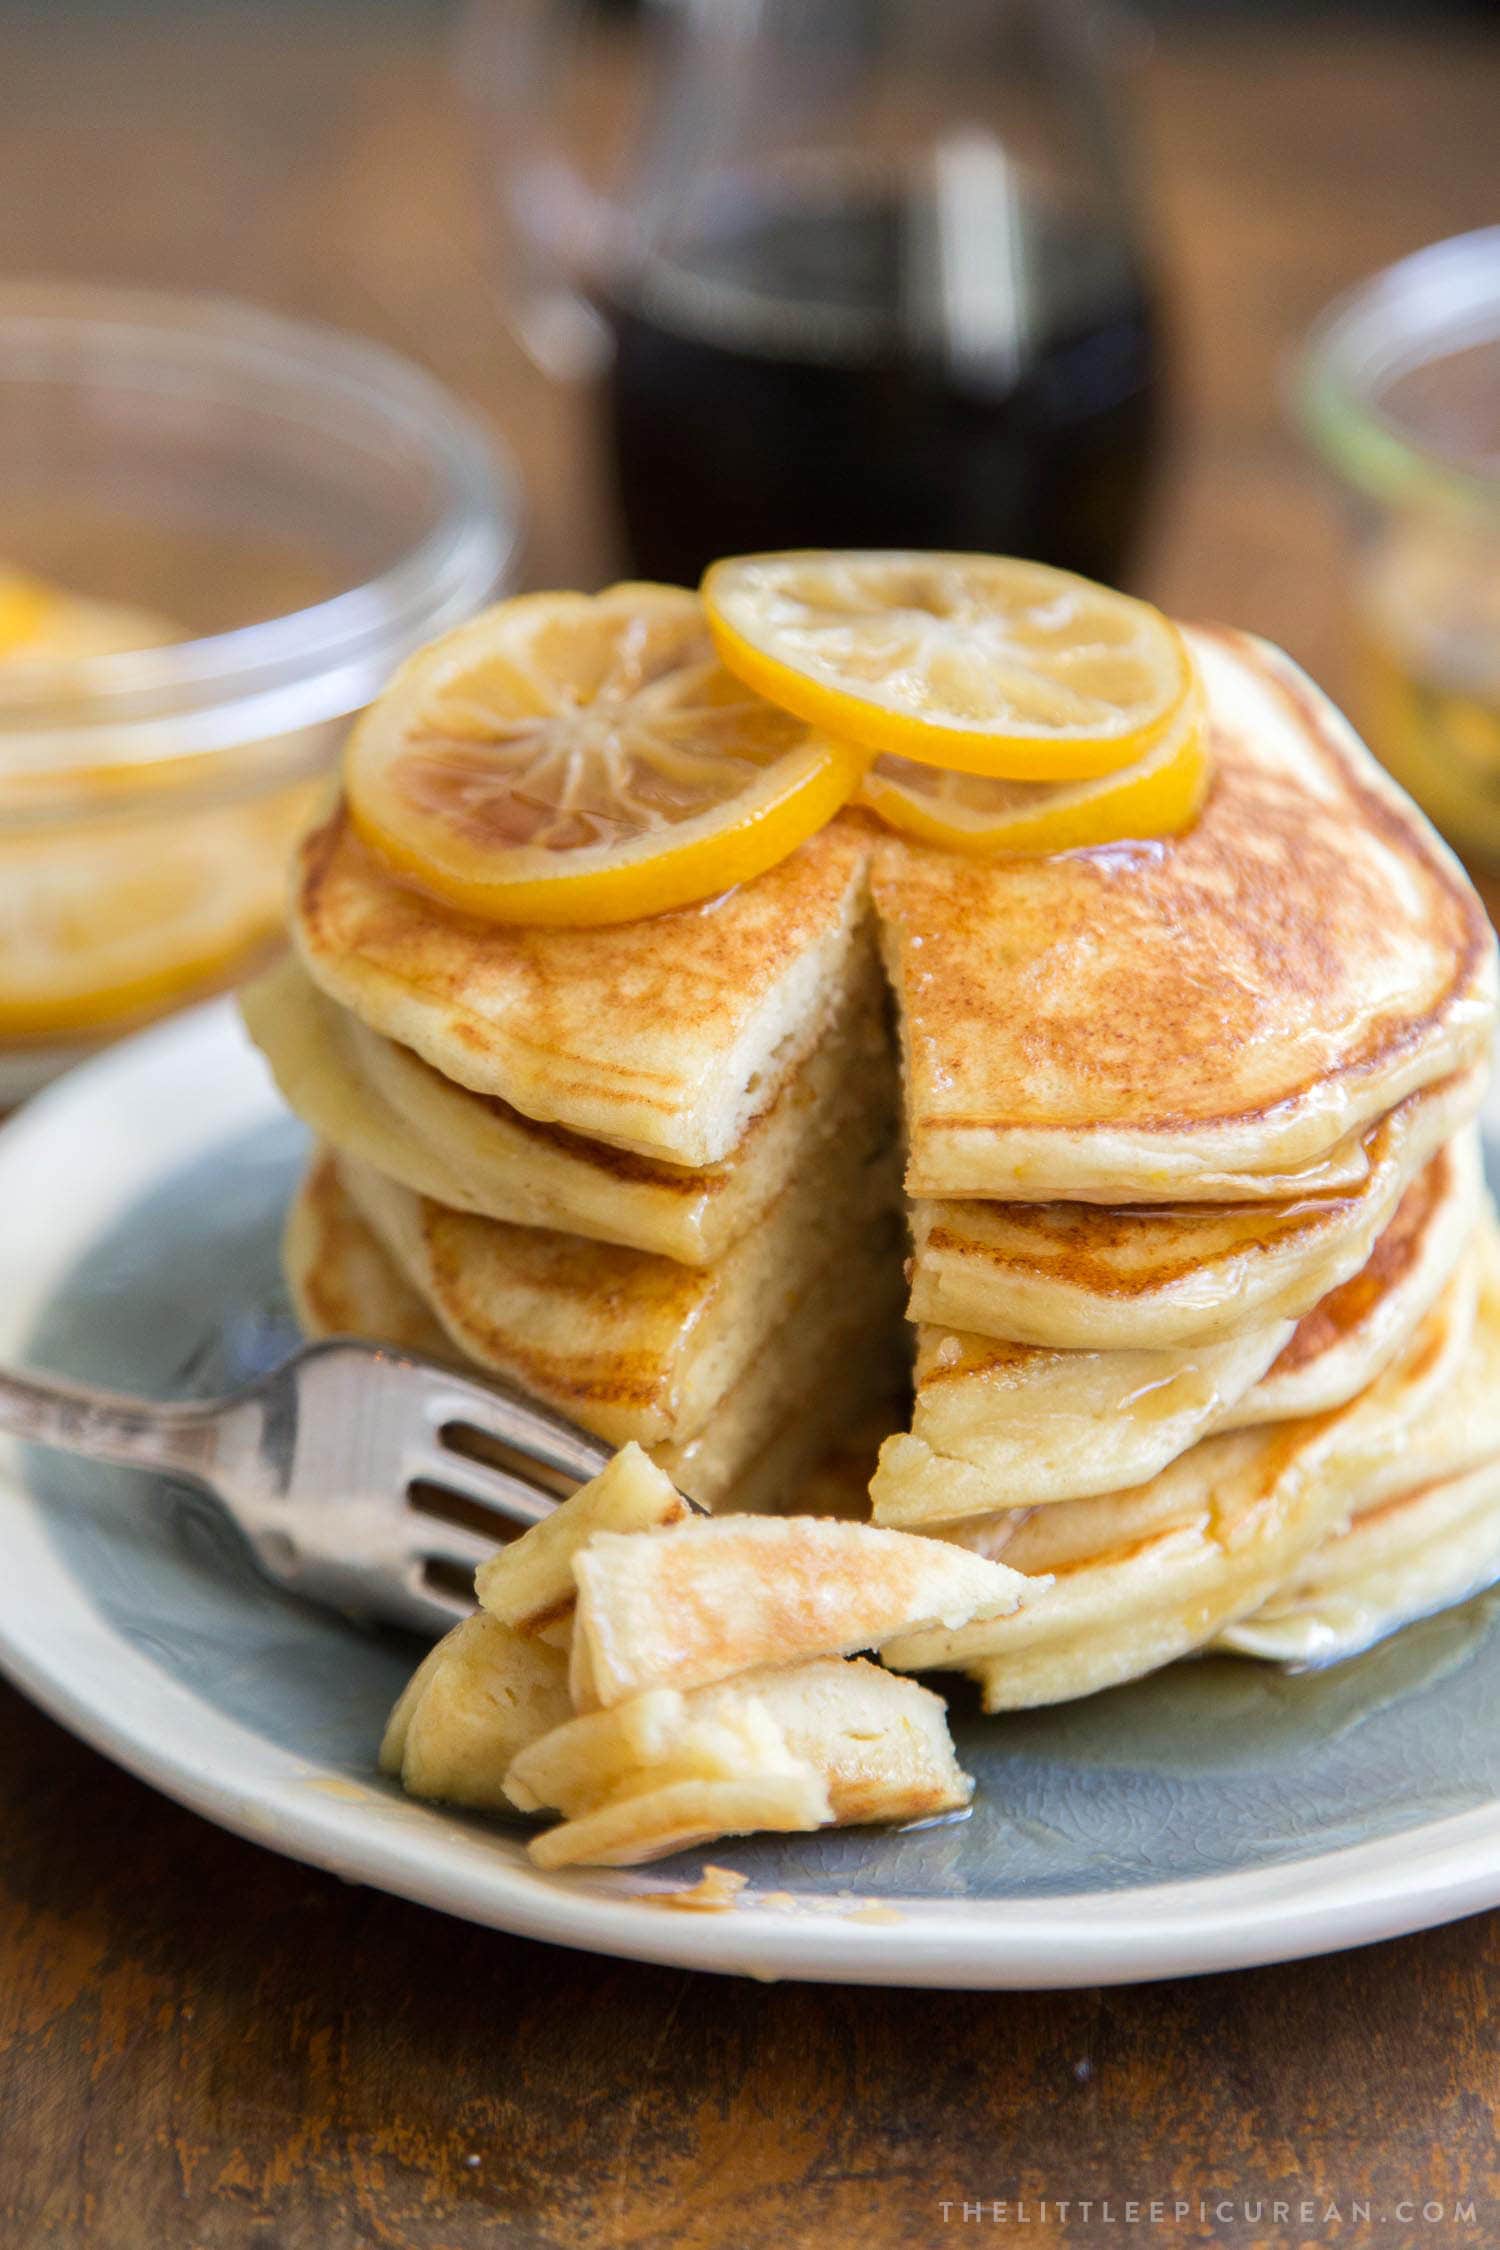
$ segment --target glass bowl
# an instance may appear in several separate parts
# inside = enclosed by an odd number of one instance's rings
[[[0,1104],[17,1099],[104,1038],[231,981],[276,938],[290,842],[322,792],[345,725],[411,650],[469,614],[509,580],[520,524],[515,479],[476,422],[428,377],[378,346],[229,302],[76,286],[0,284]]]
[[[1333,304],[1314,327],[1300,362],[1297,388],[1303,423],[1348,496],[1356,540],[1352,591],[1355,709],[1372,747],[1463,853],[1500,864],[1500,226],[1439,243],[1404,259]]]

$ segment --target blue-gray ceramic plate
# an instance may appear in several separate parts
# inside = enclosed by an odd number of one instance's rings
[[[1228,1658],[1195,1663],[1077,1705],[986,1722],[959,1699],[954,1731],[980,1792],[970,1817],[899,1833],[865,1831],[715,1845],[709,1856],[750,1878],[731,1909],[713,1914],[665,1910],[699,1872],[699,1856],[631,1872],[538,1873],[526,1859],[522,1829],[407,1802],[373,1767],[385,1713],[414,1659],[410,1643],[360,1631],[270,1590],[202,1501],[170,1483],[5,1444],[0,1452],[6,1567],[0,1575],[0,1664],[44,1708],[112,1757],[211,1819],[295,1856],[473,1920],[570,1945],[727,1972],[891,1984],[1016,1987],[1123,1981],[1272,1961],[1395,1935],[1500,1902],[1500,1633],[1493,1596],[1419,1624],[1334,1672],[1291,1676]],[[0,1358],[166,1396],[218,1389],[265,1365],[294,1341],[278,1278],[278,1228],[303,1145],[226,1004],[184,1016],[89,1062],[0,1130]]]

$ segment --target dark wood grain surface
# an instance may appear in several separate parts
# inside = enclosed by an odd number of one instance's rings
[[[963,2239],[1041,2244],[1500,2241],[1495,1917],[1314,1964],[1099,1994],[955,1996],[749,1986],[593,1960],[473,1930],[284,1863],[165,1804],[0,1689],[0,2249],[468,2250],[468,2246],[921,2247]],[[614,559],[584,401],[551,394],[519,362],[494,305],[461,135],[421,17],[368,7],[307,25],[209,8],[154,26],[57,9],[25,21],[0,12],[0,266],[226,287],[379,334],[422,357],[503,424],[522,459],[535,504],[529,566],[535,582],[600,580]],[[1342,684],[1339,523],[1280,417],[1276,381],[1284,351],[1335,287],[1423,240],[1498,216],[1500,49],[1450,31],[1407,40],[1351,24],[1338,38],[1248,31],[1164,38],[1140,85],[1176,299],[1179,430],[1151,557],[1150,588],[1182,613],[1228,617],[1280,638],[1337,691]]]

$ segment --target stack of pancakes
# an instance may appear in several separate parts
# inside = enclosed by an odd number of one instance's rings
[[[1339,1654],[1500,1570],[1500,1269],[1475,1128],[1496,1011],[1494,937],[1452,856],[1293,665],[1244,635],[1193,633],[1212,723],[1216,778],[1201,819],[1182,838],[985,865],[891,836],[848,814],[758,881],[709,904],[612,930],[523,932],[464,922],[395,882],[335,815],[305,848],[293,913],[299,959],[251,994],[247,1013],[287,1096],[323,1142],[291,1223],[288,1266],[305,1323],[457,1350],[617,1441],[637,1437],[690,1493],[716,1507],[806,1506],[804,1471],[887,1391],[904,1341],[896,1147],[903,1142],[917,1382],[909,1429],[887,1439],[870,1492],[875,1521],[958,1540],[1054,1584],[1014,1616],[898,1642],[889,1661],[973,1671],[994,1709],[1082,1694],[1215,1642],[1277,1657]],[[903,1086],[885,1032],[886,994],[895,999]]]
[[[306,847],[292,915],[299,955],[246,995],[246,1014],[287,1098],[323,1143],[291,1218],[286,1261],[299,1314],[311,1333],[358,1332],[453,1354],[545,1401],[616,1446],[635,1439],[703,1505],[761,1510],[794,1493],[821,1453],[900,1380],[901,1259],[894,1081],[880,976],[865,905],[865,839],[859,828],[831,827],[751,887],[658,920],[593,931],[498,929],[453,918],[387,877],[339,813]]]

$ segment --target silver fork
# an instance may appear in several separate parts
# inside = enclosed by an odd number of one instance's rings
[[[353,1340],[335,1339],[307,1347],[243,1391],[203,1401],[157,1402],[42,1376],[0,1370],[0,1432],[99,1460],[155,1470],[191,1482],[211,1495],[243,1533],[260,1568],[279,1585],[351,1616],[387,1620],[435,1636],[472,1610],[472,1572],[503,1540],[550,1513],[562,1496],[603,1469],[612,1450],[551,1412],[421,1358]],[[506,1464],[474,1458],[462,1448],[465,1440],[498,1449]]]

